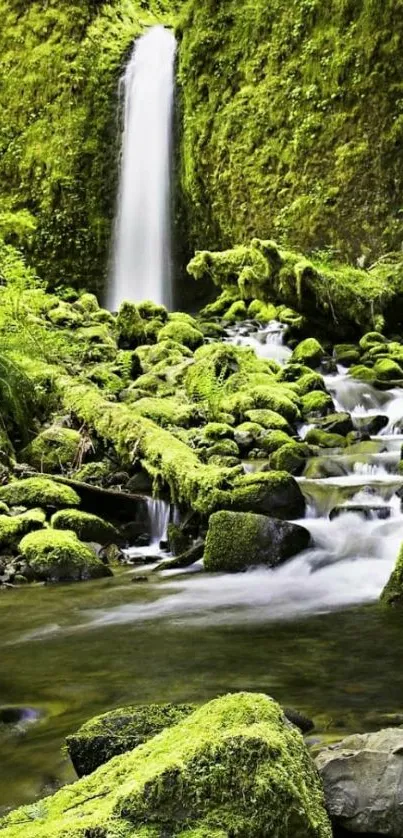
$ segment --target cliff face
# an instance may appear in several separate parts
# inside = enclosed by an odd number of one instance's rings
[[[14,0],[0,0],[0,51],[2,58],[0,85],[0,228],[5,227],[8,240],[16,243],[27,231],[31,233],[29,217],[19,212],[24,207],[36,218],[36,232],[32,239],[30,258],[40,273],[54,284],[62,283],[87,285],[100,289],[105,276],[116,189],[119,133],[117,123],[117,88],[119,76],[134,39],[146,26],[169,17],[166,13],[171,4],[162,0],[122,0],[112,3],[102,3],[92,0],[37,0],[28,4]]]
[[[403,166],[403,70],[400,58],[403,41],[403,0],[288,0],[188,0],[181,21],[180,75],[184,126],[182,157],[182,180],[193,246],[222,246],[245,241],[251,235],[279,238],[305,249],[333,247],[349,258],[367,254],[370,259],[385,251],[400,249],[402,240]]]
[[[276,0],[114,0],[108,3],[91,0],[0,0],[0,47],[3,67],[0,80],[0,230],[12,244],[31,239],[29,261],[52,283],[87,285],[99,291],[105,278],[117,180],[118,151],[117,82],[135,37],[149,24],[161,22],[178,28],[177,182],[179,199],[176,216],[179,260],[183,265],[194,248],[222,248],[254,237],[270,237],[303,249],[333,247],[349,258],[364,255],[370,260],[386,251],[400,249],[403,230],[403,71],[401,55],[403,36],[403,0]]]

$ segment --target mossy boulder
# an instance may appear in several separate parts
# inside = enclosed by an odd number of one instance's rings
[[[118,344],[121,349],[133,349],[145,342],[145,323],[139,312],[138,308],[135,303],[126,301],[121,304],[116,321],[116,326],[118,338]]]
[[[217,422],[211,422],[206,424],[202,431],[202,435],[204,439],[208,442],[216,442],[220,440],[225,438],[232,439],[234,436],[234,429],[229,425],[225,423]]]
[[[204,337],[201,331],[197,329],[183,318],[168,322],[160,331],[158,337],[158,343],[168,340],[172,340],[179,344],[182,344],[192,350],[196,349],[204,343]]]
[[[301,474],[304,468],[306,460],[309,455],[309,447],[305,443],[289,440],[287,443],[278,448],[271,454],[270,461],[270,465],[274,470],[285,471],[296,475]]]
[[[344,436],[353,431],[354,427],[352,419],[350,414],[346,412],[339,412],[337,413],[332,413],[322,418],[314,420],[315,426],[320,429],[328,433]]]
[[[33,509],[21,514],[12,516],[4,514],[0,514],[0,549],[15,546],[23,536],[30,532],[43,528],[46,520],[46,516],[42,509]]]
[[[223,439],[216,442],[212,445],[206,450],[206,454],[208,457],[217,455],[227,457],[239,457],[240,450],[235,440],[229,439]]]
[[[283,431],[279,430],[264,432],[259,440],[259,444],[262,450],[269,454],[273,453],[283,446],[292,442],[292,441],[289,435]]]
[[[314,338],[307,338],[299,343],[295,348],[292,355],[292,362],[296,363],[300,363],[310,368],[315,369],[319,367],[325,356],[325,351],[319,342]]]
[[[260,439],[264,431],[263,427],[255,422],[249,421],[237,426],[234,430],[234,439],[239,448],[244,454],[251,450]]]
[[[291,386],[298,395],[302,396],[310,392],[315,391],[325,390],[325,383],[322,376],[315,372],[311,372],[304,374],[294,382]]]
[[[112,463],[107,460],[103,460],[99,461],[94,461],[84,465],[74,472],[74,479],[82,482],[97,485],[102,485],[114,470]]]
[[[334,433],[329,433],[318,428],[314,428],[307,433],[305,440],[309,445],[313,445],[325,448],[338,448],[346,446],[346,440],[344,436]]]
[[[59,327],[76,328],[83,325],[84,319],[81,313],[75,310],[72,306],[67,303],[60,302],[60,303],[57,307],[53,308],[48,312],[47,316],[53,326]]]
[[[151,419],[162,427],[178,426],[183,427],[188,427],[196,421],[199,415],[199,408],[194,404],[189,403],[185,399],[177,397],[169,397],[161,398],[145,397],[133,402],[133,410],[137,414]]]
[[[241,512],[251,512],[260,513],[283,519],[303,517],[305,509],[305,501],[297,483],[289,473],[272,471],[270,472],[256,472],[252,474],[241,475],[234,480],[233,487],[230,491],[220,490],[216,495],[218,507]]]
[[[13,481],[4,486],[0,487],[0,499],[11,506],[19,506],[49,508],[58,508],[79,506],[80,499],[76,492],[70,487],[66,485],[47,478],[40,476]]]
[[[235,834],[258,838],[264,835],[279,838],[331,838],[331,828],[324,806],[324,797],[316,770],[299,731],[287,721],[279,705],[265,695],[238,693],[213,700],[177,724],[130,752],[114,758],[95,772],[38,803],[18,809],[0,821],[3,838],[21,838],[21,827],[25,838],[64,838],[117,837],[160,838],[168,835],[174,838],[216,838]]]
[[[88,542],[93,542],[104,545],[109,543],[113,543],[119,540],[119,534],[115,527],[101,518],[95,515],[75,509],[68,509],[59,511],[52,516],[51,523],[52,528],[56,530],[66,530],[74,532],[81,541]]]
[[[289,431],[290,427],[286,419],[278,413],[272,410],[266,409],[253,409],[245,412],[245,419],[250,422],[255,423],[266,429],[274,430]]]
[[[309,546],[310,537],[308,531],[298,525],[257,514],[226,511],[219,511],[210,516],[204,555],[204,567],[206,571],[231,573],[243,571],[249,567],[263,564],[274,567]]]
[[[150,704],[146,705],[129,706],[116,709],[91,719],[79,728],[77,732],[67,737],[66,742],[68,752],[78,777],[90,774],[113,757],[130,751],[146,742],[163,730],[177,724],[192,713],[196,709],[195,705],[187,704]]]
[[[373,368],[373,371],[376,377],[380,381],[399,381],[403,379],[403,370],[399,364],[389,358],[382,358],[377,360]]]
[[[248,315],[246,304],[243,300],[239,300],[232,303],[228,310],[223,314],[223,321],[230,324],[246,320]]]
[[[167,322],[168,316],[168,312],[165,306],[161,305],[149,300],[139,302],[136,306],[138,312],[141,317],[142,318],[148,321],[158,319],[163,323]]]
[[[334,404],[331,396],[325,392],[316,390],[306,394],[301,397],[301,408],[303,419],[320,418],[330,413],[334,412]]]
[[[359,346],[363,351],[367,351],[377,344],[386,344],[387,340],[385,336],[378,332],[372,331],[367,333],[363,335],[359,342]]]
[[[76,430],[62,427],[54,424],[53,426],[41,432],[24,450],[21,454],[22,460],[33,466],[36,470],[48,473],[60,472],[62,469],[72,468],[78,457],[82,440],[81,434]]]
[[[358,364],[360,360],[360,350],[356,345],[352,344],[336,344],[334,348],[333,352],[336,363],[344,366],[349,367],[355,364]]]
[[[349,372],[350,376],[360,381],[364,381],[372,383],[376,380],[376,374],[372,368],[362,364],[350,366]]]
[[[277,315],[277,308],[271,303],[265,303],[256,299],[251,302],[248,308],[247,313],[248,318],[254,319],[261,323],[266,324],[276,319]]]
[[[20,551],[38,580],[54,583],[93,579],[111,575],[111,571],[98,559],[94,551],[80,541],[74,532],[45,529],[40,531],[32,532],[25,536],[20,543]]]
[[[403,544],[402,544],[394,567],[390,577],[383,590],[380,599],[383,604],[390,606],[402,608],[403,606]]]

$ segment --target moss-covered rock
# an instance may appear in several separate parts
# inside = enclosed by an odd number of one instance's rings
[[[359,342],[359,346],[363,351],[367,351],[376,345],[382,344],[386,344],[387,340],[384,335],[378,332],[371,331],[362,336]]]
[[[216,442],[224,438],[233,439],[234,435],[234,429],[229,425],[225,423],[211,422],[204,426],[202,433],[204,439],[208,442]]]
[[[373,371],[376,377],[380,381],[399,381],[403,379],[403,371],[400,365],[394,361],[388,358],[383,358],[377,360],[373,368]]]
[[[163,427],[177,426],[184,427],[188,427],[197,420],[199,413],[197,405],[191,404],[178,397],[158,398],[142,398],[133,402],[133,410],[137,414],[153,420]]]
[[[79,728],[77,732],[67,737],[66,741],[68,752],[76,772],[79,777],[90,774],[113,757],[130,751],[146,742],[163,730],[176,724],[196,710],[195,705],[187,704],[149,704],[119,708],[91,719]]]
[[[74,474],[75,479],[82,482],[97,485],[102,484],[110,475],[114,469],[112,463],[106,460],[96,461],[88,463],[79,468]]]
[[[296,475],[301,474],[304,468],[306,459],[309,455],[309,447],[304,443],[290,440],[272,453],[270,459],[270,464],[272,468],[278,471],[285,471]]]
[[[323,417],[334,411],[334,404],[330,395],[326,392],[314,390],[301,397],[301,404],[302,414],[305,419],[312,417],[317,418]]]
[[[93,550],[81,542],[74,532],[48,529],[29,533],[20,541],[20,551],[38,580],[50,582],[62,582],[92,579],[111,575],[111,571],[99,560]]]
[[[380,598],[382,603],[386,605],[401,608],[403,605],[403,545],[402,545],[398,554],[395,565],[390,577],[383,590]]]
[[[24,450],[21,454],[23,461],[33,466],[36,470],[51,473],[59,472],[62,470],[73,467],[80,451],[82,439],[81,434],[76,430],[53,425],[53,426],[41,432]]]
[[[160,331],[158,335],[158,343],[168,340],[172,340],[179,344],[182,344],[192,350],[196,349],[204,343],[204,337],[201,331],[197,329],[183,318],[181,318],[167,323]]]
[[[334,346],[334,358],[337,363],[347,367],[358,364],[360,360],[360,350],[356,345],[352,344],[338,344]]]
[[[320,343],[314,338],[307,338],[299,343],[295,348],[292,355],[292,362],[299,363],[314,369],[318,368],[325,356],[325,353]]]
[[[209,457],[217,455],[227,457],[239,457],[239,448],[235,440],[227,439],[223,439],[216,442],[208,448],[206,450],[206,456]]]
[[[277,308],[271,303],[264,303],[259,300],[253,300],[250,304],[247,311],[248,318],[254,319],[263,324],[268,323],[277,318]]]
[[[344,436],[336,433],[329,433],[318,428],[309,430],[305,438],[306,442],[310,445],[313,445],[325,448],[338,448],[346,446],[346,440]]]
[[[314,420],[317,428],[332,434],[338,434],[345,437],[349,432],[353,431],[354,425],[350,414],[346,412],[340,412],[338,413],[332,413],[322,418]]]
[[[275,430],[280,430],[286,432],[289,430],[289,425],[286,419],[278,413],[272,410],[264,409],[253,409],[245,412],[245,418],[248,422],[255,423],[266,429]]]
[[[206,571],[219,572],[240,572],[249,567],[262,564],[274,567],[307,547],[310,540],[308,531],[297,525],[256,514],[225,511],[218,511],[210,517],[204,555],[204,566]]]
[[[268,454],[270,454],[276,451],[283,446],[292,442],[292,441],[289,435],[283,431],[279,430],[273,430],[275,431],[270,431],[261,435],[259,442],[260,447]]]
[[[145,342],[145,323],[139,312],[137,305],[134,303],[126,301],[121,304],[116,321],[116,325],[118,338],[118,346],[124,349],[133,349]]]
[[[314,372],[304,374],[290,386],[301,396],[305,395],[310,392],[315,391],[325,390],[325,383],[322,376]]]
[[[281,838],[331,838],[331,829],[324,807],[324,798],[316,770],[298,729],[287,722],[280,707],[266,696],[241,693],[216,699],[138,748],[115,758],[90,775],[41,802],[15,811],[1,821],[2,838],[20,838],[22,825],[25,838],[81,838],[98,835],[150,838],[165,835],[190,838],[229,835],[235,828],[238,834],[258,838],[262,835],[274,835]]]
[[[46,520],[46,516],[42,509],[33,509],[19,515],[9,516],[6,514],[0,514],[0,548],[15,546],[23,536],[30,532],[43,528]]]
[[[57,307],[53,308],[49,311],[47,316],[53,326],[60,327],[76,328],[84,324],[84,320],[83,315],[68,304],[60,302],[60,303]]]
[[[217,492],[216,501],[218,507],[243,512],[254,512],[269,515],[283,519],[304,517],[305,502],[298,485],[288,472],[257,472],[240,476],[235,479],[232,490]]]
[[[11,482],[4,486],[0,487],[0,500],[4,501],[11,506],[18,506],[52,508],[74,507],[80,505],[80,499],[76,492],[68,486],[43,477],[33,477]]]
[[[119,539],[119,535],[115,527],[98,516],[75,509],[69,509],[59,511],[52,516],[51,523],[52,528],[56,530],[66,530],[74,532],[81,541],[88,542],[94,542],[102,545],[115,542]]]
[[[223,321],[231,324],[237,322],[246,320],[248,314],[246,305],[243,300],[239,300],[232,303],[227,311],[223,315]]]
[[[360,381],[373,382],[376,380],[376,375],[373,369],[363,364],[350,366],[349,373],[353,379],[354,378]]]
[[[249,421],[250,422],[245,422],[237,426],[234,430],[234,439],[239,448],[244,454],[252,449],[261,438],[264,431],[263,427],[255,422]]]
[[[168,312],[165,306],[161,305],[149,300],[143,301],[137,304],[137,310],[141,317],[146,320],[150,321],[155,319],[159,319],[163,323],[167,322],[168,316]]]

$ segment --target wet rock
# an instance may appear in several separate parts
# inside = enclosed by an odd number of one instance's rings
[[[383,604],[402,608],[403,604],[403,546],[402,544],[394,568],[389,579],[382,592],[380,599]]]
[[[338,413],[332,413],[325,417],[318,419],[314,419],[315,427],[328,433],[333,433],[345,436],[350,432],[354,430],[353,422],[349,413],[345,412]]]
[[[313,730],[315,725],[313,721],[308,717],[299,711],[292,708],[284,708],[284,714],[289,721],[301,730],[302,733],[307,733]]]
[[[25,536],[20,543],[20,549],[23,556],[38,580],[49,582],[60,582],[86,580],[112,575],[111,571],[100,561],[92,549],[80,542],[75,533],[67,531],[59,531],[50,529],[33,532]]]
[[[239,513],[228,511],[219,511],[210,517],[204,555],[204,566],[206,571],[221,572],[240,572],[249,567],[262,564],[274,567],[307,547],[310,541],[310,536],[307,530],[299,525],[251,513]]]
[[[186,704],[148,704],[123,707],[101,715],[94,718],[85,723],[76,733],[68,737],[66,741],[68,752],[76,772],[79,777],[92,773],[97,768],[115,756],[132,750],[150,739],[165,729],[177,723],[194,711],[196,705]]]
[[[389,420],[387,416],[380,414],[377,415],[356,417],[355,422],[358,431],[365,434],[372,436],[379,434],[381,430],[387,426]]]
[[[241,512],[250,512],[259,513],[282,519],[290,519],[303,517],[305,509],[305,500],[297,483],[291,474],[283,471],[279,472],[275,471],[265,472],[259,472],[244,474],[237,477],[231,490],[217,493],[217,508]]]
[[[349,832],[366,834],[371,833],[398,838],[403,838],[403,729],[387,729],[372,733],[352,735],[333,746],[327,748],[319,753],[315,760],[324,787],[327,810],[334,821]]]
[[[351,513],[358,514],[366,520],[370,520],[376,518],[380,520],[385,520],[391,517],[391,508],[383,505],[378,505],[371,506],[362,504],[346,503],[347,504],[340,505],[333,508],[330,513],[330,520],[332,520],[346,514]]]

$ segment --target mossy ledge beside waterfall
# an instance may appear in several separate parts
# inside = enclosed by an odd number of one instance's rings
[[[122,155],[110,286],[108,292],[108,305],[111,310],[117,310],[123,300],[141,301],[147,298],[171,308],[172,303],[171,226],[171,186],[172,138],[175,42],[173,34],[160,25],[152,28],[136,42],[132,55],[120,84],[124,103],[124,124],[122,142]]]

